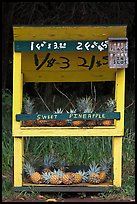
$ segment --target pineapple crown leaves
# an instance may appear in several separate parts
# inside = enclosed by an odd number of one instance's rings
[[[54,112],[55,113],[63,113],[63,110],[61,108],[57,108]]]
[[[24,172],[25,172],[27,176],[31,176],[32,174],[36,172],[34,167],[28,162],[27,161],[24,165]]]
[[[94,162],[96,161],[93,161],[92,164],[89,165],[88,175],[89,173],[89,175],[93,173],[99,173],[101,169],[99,165]]]
[[[37,156],[32,153],[28,153],[30,154],[26,154],[24,157],[23,155],[25,163],[28,163],[32,166],[37,166],[38,163],[40,163],[40,155],[37,155]]]
[[[44,158],[44,168],[49,168],[54,167],[57,161],[58,160],[54,157],[56,156],[50,155],[45,155]]]
[[[80,174],[82,178],[82,182],[87,182],[88,180],[88,172],[87,172],[83,170],[80,170],[77,172],[76,173]]]
[[[95,110],[95,104],[94,99],[89,96],[85,96],[87,97],[83,97],[76,100],[76,102],[77,106],[76,104],[78,111],[83,112],[85,111],[92,112]]]
[[[66,110],[67,113],[76,113],[77,110],[75,109],[71,109],[68,111]]]
[[[55,168],[53,172],[51,172],[51,175],[55,175],[61,177],[65,174],[64,173],[62,170],[58,169],[57,171]]]
[[[24,102],[24,109],[26,113],[32,113],[34,108],[34,100],[32,99],[28,96]]]
[[[110,171],[112,163],[112,159],[110,158],[111,159],[107,159],[103,158],[105,159],[101,160],[100,165],[101,170],[106,172],[107,173]]]
[[[113,112],[114,111],[116,107],[116,103],[115,99],[109,98],[106,102],[106,111],[109,112]]]
[[[52,172],[42,172],[42,178],[45,184],[46,182],[47,184],[50,183],[51,173]]]

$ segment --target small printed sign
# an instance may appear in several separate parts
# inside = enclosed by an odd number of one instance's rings
[[[127,38],[109,38],[108,45],[108,60],[109,68],[127,68],[128,66],[128,42]]]
[[[15,51],[18,52],[37,52],[54,51],[106,51],[108,48],[108,41],[106,40],[102,41],[98,40],[80,41],[75,40],[69,41],[70,40],[62,41],[53,41],[44,40],[40,41],[15,41]]]

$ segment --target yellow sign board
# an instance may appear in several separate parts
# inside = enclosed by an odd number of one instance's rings
[[[115,80],[115,74],[116,70],[114,68],[113,70],[108,68],[108,53],[106,52],[51,52],[44,52],[32,53],[28,52],[30,53],[22,53],[22,72],[24,75],[24,81],[29,82],[58,82],[63,81],[61,82],[90,81],[94,81]]]

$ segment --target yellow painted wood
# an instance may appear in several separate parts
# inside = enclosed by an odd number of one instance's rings
[[[116,125],[117,128],[121,128],[123,132],[123,136],[124,134],[124,114],[125,98],[125,69],[117,69],[116,76],[115,92],[116,106],[116,111],[120,112],[121,116],[120,120],[117,120]]]
[[[126,36],[126,32],[127,26],[125,25],[121,25],[119,26],[63,26],[52,26],[42,27],[18,26],[20,27],[15,26],[13,27],[14,39],[15,40],[102,40],[115,37],[124,37]]]
[[[22,170],[23,164],[22,166],[23,160],[23,156],[22,158],[23,150],[24,147],[23,146],[22,140],[23,141],[21,137],[17,137],[19,138],[14,138],[14,187],[22,186]]]
[[[21,137],[32,136],[42,136],[40,137],[47,136],[45,137],[52,136],[122,136],[123,134],[123,133],[122,129],[106,128],[108,127],[100,128],[94,128],[90,129],[86,128],[59,128],[61,127],[55,128],[43,128],[45,127],[37,128],[29,128],[25,127],[27,128],[21,128],[21,130],[17,129],[13,132],[13,136],[16,136],[16,138],[19,134]]]
[[[108,61],[102,58],[107,56],[107,52],[79,52],[81,53],[75,52],[64,52],[59,53],[55,52],[50,52],[51,55],[50,55],[49,59],[55,58],[56,60],[52,67],[48,67],[48,62],[47,62],[38,70],[36,70],[37,67],[34,62],[34,54],[32,53],[22,53],[22,72],[24,76],[24,81],[27,82],[73,82],[100,81],[114,81],[115,77],[116,69],[112,69],[108,68],[108,64],[103,65],[103,63],[107,63]],[[87,60],[86,61],[86,65],[90,66],[91,60],[93,55],[95,55],[95,62],[93,68],[89,71],[89,67],[77,66],[83,64],[84,62],[83,60],[78,58],[78,57],[82,57]],[[41,64],[47,54],[48,53],[37,53],[39,64]],[[67,60],[65,59],[60,58],[60,57],[64,57],[68,59],[69,59],[69,67],[65,69],[60,68],[60,67],[64,67],[68,64],[66,64]],[[98,61],[100,61],[102,65],[98,67],[96,63]]]
[[[114,185],[117,187],[121,187],[122,183],[122,137],[112,137],[112,148],[113,164],[113,173],[114,177],[113,184]]]
[[[24,164],[24,137],[22,137],[22,161]]]
[[[14,129],[20,129],[20,126],[21,122],[17,122],[16,119],[16,114],[20,114],[21,113],[22,105],[22,98],[23,82],[23,75],[21,73],[21,53],[14,53],[13,62],[13,100],[12,109],[13,107],[12,114],[12,130],[14,133]]]

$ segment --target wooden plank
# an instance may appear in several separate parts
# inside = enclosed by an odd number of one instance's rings
[[[29,136],[36,137],[41,136],[41,137],[45,136],[48,137],[53,136],[57,137],[64,136],[123,136],[123,131],[122,129],[110,128],[105,127],[103,128],[93,128],[95,127],[87,128],[75,128],[71,127],[64,128],[60,127],[56,128],[58,127],[51,128],[47,127],[33,128],[34,127],[29,128],[21,127],[23,128],[14,130],[13,135],[13,136],[17,137],[18,136],[24,137]]]
[[[87,40],[89,41],[81,40],[65,40],[59,41],[57,40],[51,41],[44,39],[40,41],[14,41],[15,51],[16,52],[45,52],[49,51],[62,52],[68,52],[75,51],[79,52],[84,51],[103,51],[108,50],[108,41],[102,40]]]
[[[115,186],[120,187],[121,187],[122,183],[122,137],[112,137],[112,147],[113,163],[113,170],[114,180],[113,182]]]
[[[59,187],[61,186],[55,187],[56,186],[52,187],[48,187],[32,186],[34,187],[30,186],[32,187],[28,186],[30,187],[26,186],[22,186],[24,187],[14,187],[14,191],[17,192],[19,191],[24,192],[22,191],[29,192],[36,192],[34,191],[39,192],[106,192],[110,190],[111,189],[113,189],[113,186],[99,187],[85,187],[87,186],[83,187]]]
[[[14,129],[19,129],[20,127],[20,122],[19,124],[16,120],[16,114],[19,113],[17,114],[21,113],[22,105],[22,97],[23,81],[23,74],[21,74],[21,53],[14,53],[14,58],[13,63],[14,61],[13,68],[13,99],[12,116],[12,130],[14,133]]]
[[[106,26],[97,26],[91,25],[93,26],[47,26],[43,27],[33,26],[14,26],[13,29],[14,36],[14,40],[44,40],[42,39],[51,40],[105,40],[109,38],[119,37],[126,37],[126,31],[127,27],[126,25]]]
[[[22,186],[22,173],[23,163],[22,165],[23,161],[23,148],[24,150],[23,142],[23,138],[19,137],[20,138],[14,138],[14,184],[15,188],[17,186]]]
[[[58,185],[46,184],[35,184],[31,183],[23,182],[23,186],[34,186],[49,187],[55,187],[53,186],[58,187],[70,187],[68,186],[75,187],[81,187],[79,186],[85,187],[83,186],[92,187],[101,187],[112,186],[113,185],[113,181],[111,180],[107,180],[106,182],[98,184],[83,183],[76,184],[66,185],[62,184]]]
[[[117,103],[116,110],[117,111],[121,113],[121,117],[119,121],[118,120],[116,125],[118,128],[122,128],[124,133],[124,111],[125,107],[124,109],[125,105],[125,69],[118,69],[116,73],[116,77],[115,90],[115,99]]]
[[[35,120],[94,120],[111,119],[115,119],[119,120],[120,118],[120,112],[97,112],[93,113],[67,113],[57,114],[53,113],[41,114],[16,114],[16,121]]]
[[[85,71],[74,71],[66,72],[68,71],[60,72],[48,72],[42,71],[38,73],[36,71],[30,72],[32,71],[26,71],[24,74],[24,82],[100,82],[111,81],[115,81],[115,76],[116,70],[113,70],[113,72],[110,72],[106,70],[107,71],[99,72],[100,71],[89,73]]]
[[[108,66],[108,53],[106,52],[71,52],[47,52],[43,53],[41,52],[39,53],[22,53],[22,60],[21,64],[22,66],[22,70],[21,70],[24,75],[24,82],[72,82],[105,81],[115,81],[115,74],[117,69],[109,69]]]

